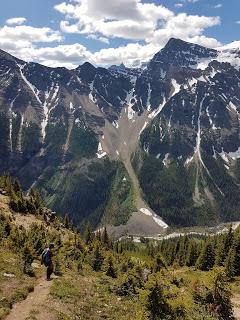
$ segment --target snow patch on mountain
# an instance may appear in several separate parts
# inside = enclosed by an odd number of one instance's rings
[[[95,100],[93,96],[93,91],[94,83],[94,79],[89,85],[90,91],[89,95],[89,99],[93,102],[95,102]]]
[[[12,108],[13,110],[13,105],[17,97],[17,96],[11,101],[9,111],[9,139],[10,147],[10,151],[13,152],[13,146],[12,137],[13,121],[13,113]]]
[[[151,109],[151,102],[150,104],[151,95],[152,91],[150,83],[148,83],[148,89],[147,104],[147,110],[150,111]]]
[[[226,154],[234,160],[239,159],[240,157],[240,147],[234,152],[228,152],[230,153]]]
[[[42,105],[42,103],[37,94],[36,93],[36,88],[28,81],[23,72],[23,70],[26,65],[25,63],[24,65],[16,64],[18,65],[21,77],[23,80],[27,85],[30,89],[34,95],[39,104]]]
[[[163,228],[166,229],[168,228],[168,225],[157,215],[151,212],[149,209],[145,208],[140,208],[140,211],[146,215],[149,216],[151,216],[156,223]]]
[[[179,84],[178,83],[175,79],[171,79],[173,80],[170,82],[172,82],[172,86],[174,90],[174,91],[173,95],[177,94],[181,89],[181,85]]]
[[[57,97],[59,90],[59,85],[56,85],[54,88],[52,84],[52,86],[51,90],[54,90],[44,94],[46,99],[43,105],[44,118],[41,123],[42,132],[42,136],[43,142],[44,143],[46,135],[46,128],[48,124],[49,120],[49,116],[54,108],[56,107],[58,100],[57,102]],[[51,94],[52,94],[50,101],[47,101]],[[52,106],[49,110],[49,106],[52,105]],[[70,108],[71,110],[71,105]]]
[[[97,158],[101,159],[102,158],[108,154],[104,151],[103,150],[101,142],[99,142],[98,146],[97,155],[96,153],[97,157]]]
[[[24,114],[22,114],[21,117],[20,126],[18,134],[17,143],[17,150],[18,152],[22,152],[22,135],[23,131],[24,119]]]
[[[166,100],[164,96],[163,102],[159,105],[159,107],[151,112],[148,116],[149,119],[153,119],[161,112],[164,107],[166,103]]]

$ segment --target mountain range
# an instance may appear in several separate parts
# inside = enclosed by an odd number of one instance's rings
[[[137,234],[158,234],[166,231],[169,226],[215,225],[223,221],[238,221],[240,214],[240,47],[239,42],[217,49],[211,49],[177,39],[170,39],[166,46],[141,68],[133,69],[121,65],[108,68],[96,67],[87,62],[73,70],[47,67],[33,62],[27,63],[0,50],[0,173],[9,172],[20,179],[26,192],[33,187],[39,188],[46,204],[63,215],[68,213],[73,223],[82,227],[88,220],[95,228],[108,224],[115,232]]]

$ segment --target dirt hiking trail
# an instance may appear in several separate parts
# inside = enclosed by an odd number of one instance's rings
[[[48,299],[49,294],[52,281],[47,281],[42,277],[38,282],[38,283],[35,287],[33,292],[28,295],[26,299],[14,305],[9,315],[4,320],[32,320],[30,319],[39,320],[56,320],[57,318],[53,311],[51,311]]]
[[[240,320],[240,296],[239,294],[235,294],[232,299],[233,308],[234,312],[234,316],[236,320]]]

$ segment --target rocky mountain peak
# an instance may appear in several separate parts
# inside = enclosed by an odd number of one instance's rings
[[[96,74],[96,70],[97,70],[91,63],[87,62],[86,62],[80,66],[76,69],[75,70],[79,77],[84,81],[88,83],[92,82]]]
[[[196,66],[198,60],[205,58],[213,58],[217,56],[217,51],[213,49],[206,48],[202,46],[195,44],[190,43],[179,39],[171,38],[163,49],[156,53],[152,60],[150,62],[150,68],[154,69],[156,64],[160,64],[162,69],[167,70],[170,66],[179,67],[192,67]]]

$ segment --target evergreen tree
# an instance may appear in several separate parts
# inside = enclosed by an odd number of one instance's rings
[[[198,256],[198,249],[196,244],[195,241],[191,241],[188,247],[188,249],[186,255],[186,265],[189,267],[194,266],[196,263]]]
[[[225,272],[228,278],[232,279],[235,276],[236,272],[235,268],[236,266],[236,250],[233,246],[229,251],[227,257],[225,261]]]
[[[212,292],[213,296],[213,300],[215,305],[215,311],[217,314],[219,319],[230,320],[234,320],[233,312],[231,302],[231,295],[227,285],[227,281],[223,273],[219,273],[215,276],[214,283]]]
[[[234,266],[235,272],[235,276],[239,276],[240,274],[240,235],[238,232],[234,240],[234,247],[236,252],[235,257],[235,268]]]
[[[149,317],[151,320],[170,319],[171,313],[171,309],[164,296],[162,287],[156,282],[150,289],[148,294],[146,307],[149,312]]]
[[[218,238],[216,248],[215,261],[215,265],[218,266],[223,266],[224,264],[224,259],[226,258],[226,254],[224,250],[224,244],[225,240],[224,237],[226,236],[220,235]]]
[[[228,233],[225,235],[220,236],[217,238],[216,239],[217,243],[216,248],[215,265],[218,266],[224,266],[225,260],[228,255],[228,253],[233,243],[233,237],[234,239],[232,227],[230,227]]]
[[[108,267],[106,273],[106,275],[113,278],[117,278],[117,273],[114,267],[113,260],[111,256],[110,256],[108,260]]]
[[[92,266],[93,270],[98,272],[99,270],[100,272],[104,259],[104,258],[101,252],[99,245],[97,245],[95,250],[94,253],[93,261]]]
[[[85,230],[84,235],[84,237],[86,245],[89,245],[91,242],[92,244],[92,242],[94,238],[94,234],[92,230],[91,225],[88,223]]]
[[[18,179],[16,179],[13,184],[13,189],[15,193],[22,193],[22,191],[20,183]]]
[[[70,225],[69,215],[67,214],[65,214],[63,223],[66,228],[69,229]]]
[[[205,271],[207,271],[213,268],[215,255],[214,256],[214,251],[212,243],[210,237],[206,242],[202,249],[199,257],[196,264],[198,269]]]
[[[160,272],[162,269],[163,268],[167,269],[166,265],[163,259],[159,254],[156,259],[155,266],[155,272]]]
[[[179,248],[177,256],[177,261],[179,265],[180,266],[181,266],[185,265],[186,261],[186,252],[189,244],[189,240],[187,236],[183,237],[180,237],[179,244]]]
[[[102,236],[102,242],[108,249],[109,245],[109,237],[107,232],[107,228],[105,226]]]

